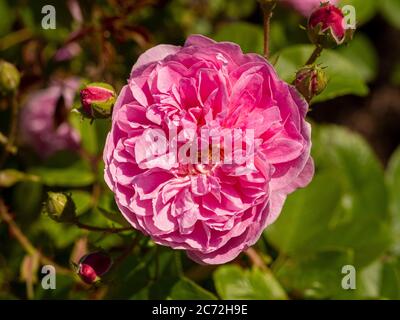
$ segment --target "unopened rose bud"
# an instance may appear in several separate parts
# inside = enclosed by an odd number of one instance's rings
[[[307,101],[311,101],[313,97],[318,95],[326,88],[328,80],[326,75],[323,69],[316,65],[307,65],[301,69],[297,72],[295,81],[294,83],[298,91],[304,96]]]
[[[85,86],[80,92],[81,100],[82,107],[80,111],[86,117],[93,119],[103,118],[107,118],[111,116],[112,110],[116,99],[116,95],[115,91],[113,87],[107,84],[103,83],[92,83]]]
[[[113,263],[111,258],[106,254],[102,252],[93,252],[95,253],[90,253],[81,258],[78,265],[77,273],[84,282],[88,284],[92,284],[100,280],[110,269]]]
[[[18,89],[20,82],[20,74],[16,67],[12,64],[2,60],[0,60],[0,96],[5,96],[9,95],[13,93]]]
[[[311,42],[324,48],[331,48],[343,44],[343,43],[352,39],[355,30],[350,28],[346,29],[344,21],[345,19],[344,15],[340,8],[337,7],[328,3],[323,3],[320,7],[313,12],[310,17],[308,23],[308,35]]]
[[[62,193],[48,192],[48,198],[45,204],[44,209],[45,213],[48,213],[49,217],[58,222],[73,222],[76,217],[76,208],[75,204],[70,196],[66,194]]]

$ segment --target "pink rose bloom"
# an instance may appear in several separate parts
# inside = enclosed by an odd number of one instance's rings
[[[80,85],[80,81],[75,78],[70,78],[62,82],[53,83],[49,88],[37,92],[28,96],[26,104],[21,112],[21,118],[20,125],[22,140],[28,145],[40,156],[44,158],[48,157],[58,151],[65,150],[75,150],[79,147],[80,137],[78,132],[66,121],[61,121],[57,119],[56,112],[57,104],[62,102],[61,98],[63,97],[63,102],[67,110],[72,108],[74,97]]]
[[[288,5],[296,10],[304,16],[309,17],[314,10],[318,8],[321,4],[321,3],[325,3],[328,2],[333,5],[337,5],[340,1],[341,0],[281,0],[282,4]]]
[[[114,107],[111,131],[108,136],[104,151],[105,171],[105,180],[115,194],[116,201],[122,213],[133,227],[150,236],[156,243],[187,251],[189,257],[198,263],[219,264],[232,260],[244,250],[256,243],[266,226],[270,224],[278,217],[287,195],[296,189],[307,185],[312,178],[314,169],[311,157],[310,125],[305,121],[308,105],[293,87],[280,80],[272,66],[262,57],[256,54],[243,54],[239,46],[229,42],[218,43],[203,36],[193,35],[188,38],[184,46],[159,45],[143,53],[134,66],[127,84],[122,90]],[[233,154],[243,154],[245,147],[253,146],[244,158],[255,160],[249,165],[235,161],[226,164],[225,158],[219,162],[210,164],[186,162],[163,149],[169,140],[172,147],[188,142],[193,144],[199,140],[193,136],[203,130],[216,135],[234,129],[239,130],[232,141],[243,137],[242,131],[248,130],[254,134],[253,140],[245,138],[233,148]],[[177,129],[177,136],[170,136],[173,128]],[[155,138],[151,135],[156,131],[160,134]],[[222,149],[219,153],[224,154],[228,150]]]

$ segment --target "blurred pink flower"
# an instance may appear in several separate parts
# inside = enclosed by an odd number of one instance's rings
[[[72,108],[74,98],[80,85],[80,80],[76,78],[70,78],[62,82],[54,83],[46,89],[34,93],[28,96],[26,103],[21,112],[20,128],[22,141],[34,149],[38,155],[44,158],[48,157],[58,151],[67,149],[74,150],[79,147],[80,138],[79,134],[68,122],[57,119],[56,110],[59,103],[64,104],[67,110]]]
[[[333,5],[337,5],[340,1],[341,0],[281,0],[282,4],[288,5],[296,10],[304,16],[309,17],[314,10],[318,8],[321,4],[321,3],[325,3],[328,2]]]
[[[72,42],[67,44],[61,48],[57,50],[54,56],[54,60],[58,62],[67,61],[72,59],[78,56],[82,51],[82,49],[80,45],[76,42]]]
[[[78,0],[67,0],[67,3],[66,3],[71,15],[74,19],[74,20],[80,24],[82,24],[84,19],[83,18],[81,7]]]
[[[115,194],[116,201],[125,218],[137,229],[150,236],[156,243],[187,251],[189,257],[199,263],[218,264],[230,261],[258,240],[265,227],[273,222],[279,215],[287,195],[298,188],[306,186],[313,177],[314,167],[310,153],[311,143],[310,139],[311,127],[305,120],[308,106],[293,87],[280,80],[272,66],[262,57],[256,54],[243,54],[239,46],[228,42],[217,43],[203,36],[193,35],[188,38],[184,46],[159,45],[142,54],[134,66],[127,84],[122,90],[114,107],[111,131],[108,136],[104,151],[105,171],[105,180]],[[166,141],[171,141],[170,146],[189,144],[196,145],[197,138],[193,135],[205,130],[213,135],[234,130],[251,130],[254,134],[254,139],[245,140],[234,148],[234,153],[243,154],[244,149],[251,145],[253,162],[250,166],[238,162],[228,163],[224,161],[210,164],[185,162],[166,151]],[[170,136],[174,128],[178,131],[176,136]],[[234,141],[241,137],[240,133],[234,137]]]

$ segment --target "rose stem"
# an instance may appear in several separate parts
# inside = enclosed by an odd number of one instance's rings
[[[308,60],[307,59],[306,65],[310,65],[314,63],[319,57],[321,54],[323,50],[323,48],[321,46],[317,45],[313,52]]]
[[[132,227],[114,228],[110,228],[93,226],[85,224],[79,221],[75,221],[74,224],[78,227],[82,229],[83,229],[96,232],[113,233],[117,233],[127,231],[132,231],[133,229]]]
[[[272,15],[273,10],[276,4],[275,1],[261,0],[260,1],[261,6],[263,13],[264,37],[264,56],[267,60],[269,57],[270,51],[269,44],[270,26],[270,22]]]
[[[248,248],[245,252],[245,253],[248,257],[253,265],[264,271],[268,271],[268,269],[266,265],[260,256],[254,248]]]

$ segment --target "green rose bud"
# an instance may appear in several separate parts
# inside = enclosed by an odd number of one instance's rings
[[[6,96],[14,93],[18,89],[20,82],[20,74],[16,67],[14,65],[3,60],[0,60],[0,96]]]
[[[312,97],[319,95],[326,87],[328,82],[326,74],[322,68],[316,65],[307,65],[299,70],[296,75],[296,78],[294,83],[298,91],[304,96],[307,101],[311,101]]]
[[[48,214],[50,218],[58,222],[74,222],[76,215],[76,208],[74,203],[70,195],[63,193],[48,192],[48,198],[45,204],[44,208],[44,212]]]

